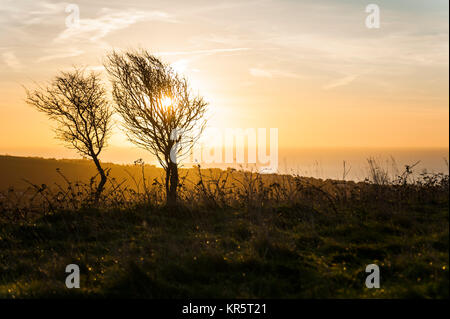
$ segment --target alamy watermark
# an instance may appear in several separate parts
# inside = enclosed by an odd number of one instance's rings
[[[378,5],[376,4],[370,4],[366,6],[365,12],[370,14],[366,17],[365,23],[366,27],[370,29],[375,28],[380,28],[380,9]]]
[[[190,152],[183,157],[182,163],[203,164],[255,164],[260,173],[276,173],[278,170],[278,128],[228,128],[222,129],[211,127],[207,127],[203,133],[202,138],[198,139]],[[183,135],[183,130],[173,130],[171,136],[172,140],[178,141],[172,148],[170,156],[172,162],[177,163],[180,161],[179,152],[183,145],[191,140]]]
[[[80,288],[80,269],[78,265],[74,264],[70,264],[66,266],[65,272],[70,274],[66,277],[65,283],[67,288],[71,289],[72,288]]]
[[[66,17],[65,22],[65,24],[67,28],[78,28],[80,25],[80,10],[78,5],[76,4],[68,4],[65,9],[65,12],[70,14]]]
[[[365,284],[367,288],[371,289],[372,288],[380,288],[380,270],[378,265],[374,264],[370,264],[366,266],[366,273],[370,273],[366,278]]]

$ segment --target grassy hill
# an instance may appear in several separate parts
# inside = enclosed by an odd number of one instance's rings
[[[14,200],[14,191],[6,191],[0,199],[0,298],[66,298],[81,297],[94,298],[115,297],[138,298],[435,298],[449,298],[449,226],[448,175],[428,174],[412,183],[405,176],[385,184],[372,178],[362,183],[307,179],[297,176],[265,175],[230,170],[226,171],[197,171],[196,182],[188,185],[182,181],[179,208],[166,208],[163,204],[164,193],[159,184],[148,183],[146,189],[132,190],[123,185],[107,192],[97,206],[90,203],[84,191],[73,192],[64,187],[58,194],[40,186],[23,201]],[[25,177],[38,167],[43,169],[32,178],[40,178],[56,167],[73,172],[73,176],[89,176],[87,161],[61,161],[32,159],[37,166],[27,172],[18,158],[12,158],[16,169]],[[65,266],[76,263],[81,268],[81,289],[65,288]],[[365,266],[375,263],[381,269],[381,289],[365,288]],[[143,167],[135,166],[136,174]]]
[[[29,185],[24,179],[36,184],[45,184],[49,186],[59,183],[64,184],[64,180],[57,170],[58,169],[69,181],[80,181],[85,183],[89,182],[90,178],[97,174],[96,168],[91,160],[83,159],[63,159],[59,160],[34,157],[24,157],[8,156],[2,155],[0,158],[0,190],[5,190],[11,187],[22,189],[29,187]],[[141,176],[141,167],[134,165],[121,165],[110,163],[104,163],[105,168],[110,169],[110,176],[122,181],[127,179],[126,185],[132,188],[133,184],[127,171],[134,176]],[[152,165],[145,165],[145,172],[150,179],[160,177],[163,171]]]

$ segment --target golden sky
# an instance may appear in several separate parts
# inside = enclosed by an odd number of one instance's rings
[[[421,1],[379,1],[381,25],[379,29],[369,29],[365,26],[366,6],[373,1],[289,1],[285,0],[229,1],[167,1],[151,0],[107,1],[103,0],[75,1],[79,8],[79,28],[68,28],[66,24],[68,3],[54,1],[0,0],[0,154],[69,157],[75,153],[64,149],[54,137],[51,123],[42,115],[24,103],[24,87],[50,80],[59,70],[70,69],[72,65],[81,65],[103,73],[102,60],[107,50],[143,47],[159,56],[188,77],[194,90],[205,96],[210,103],[209,125],[221,128],[279,128],[279,148],[344,147],[448,147],[449,140],[448,73],[448,0]],[[129,159],[124,153],[136,157],[141,152],[127,142],[123,133],[117,127],[110,143],[110,149],[103,155],[109,160]]]

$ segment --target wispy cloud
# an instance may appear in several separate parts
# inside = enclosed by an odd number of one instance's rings
[[[324,86],[323,89],[328,90],[338,87],[347,85],[354,81],[358,76],[359,75],[351,75],[347,76],[332,82],[327,85]]]
[[[16,71],[18,71],[22,69],[23,67],[22,63],[18,59],[13,51],[7,51],[2,54],[3,62],[10,68]]]
[[[156,54],[166,56],[183,55],[188,55],[207,54],[224,53],[231,52],[246,51],[251,49],[249,48],[224,48],[222,49],[209,49],[203,50],[183,51],[178,51],[160,52]]]
[[[44,56],[38,59],[37,58],[37,62],[43,62],[52,60],[78,56],[84,53],[84,51],[83,50],[72,48],[74,49],[64,50],[59,53],[57,51],[56,53]]]
[[[126,11],[120,10],[115,10],[103,8],[99,17],[91,19],[80,19],[78,25],[64,30],[53,40],[57,43],[61,43],[69,41],[82,40],[80,41],[87,40],[93,42],[100,40],[112,32],[117,30],[124,29],[136,23],[144,21],[163,21],[173,23],[177,22],[172,16],[165,12],[159,11],[144,11],[130,10]]]
[[[250,68],[249,71],[252,76],[257,77],[267,77],[265,78],[279,77],[294,78],[298,79],[301,78],[305,78],[299,74],[291,72],[287,72],[282,70],[276,69],[270,69],[254,68]]]
[[[172,68],[178,72],[183,73],[187,70],[190,63],[202,57],[217,54],[224,53],[228,53],[251,50],[248,48],[223,48],[219,49],[210,49],[200,50],[184,51],[180,51],[160,52],[155,54],[162,56],[185,56],[189,55],[192,57],[186,58],[182,58],[176,61],[171,64]],[[198,69],[190,69],[198,72]]]
[[[24,10],[20,13],[23,15],[21,19],[24,25],[39,25],[43,24],[48,21],[49,16],[53,16],[63,14],[64,10],[69,3],[65,2],[52,3],[45,1],[40,1],[35,4],[36,8],[31,7],[29,10]]]

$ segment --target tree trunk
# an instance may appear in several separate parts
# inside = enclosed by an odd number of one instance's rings
[[[107,180],[107,177],[103,168],[102,168],[98,159],[96,156],[93,156],[93,160],[100,175],[101,180],[100,181],[97,187],[97,189],[95,195],[95,200],[96,204],[99,200],[102,193]]]
[[[166,204],[168,206],[176,206],[177,198],[177,189],[179,181],[178,170],[177,164],[170,162],[167,169],[166,174],[166,193],[167,191]]]
[[[170,168],[169,164],[165,170],[166,175],[165,177],[165,181],[166,199],[166,205],[167,205],[169,201],[169,197],[170,181],[170,176],[171,166]]]

